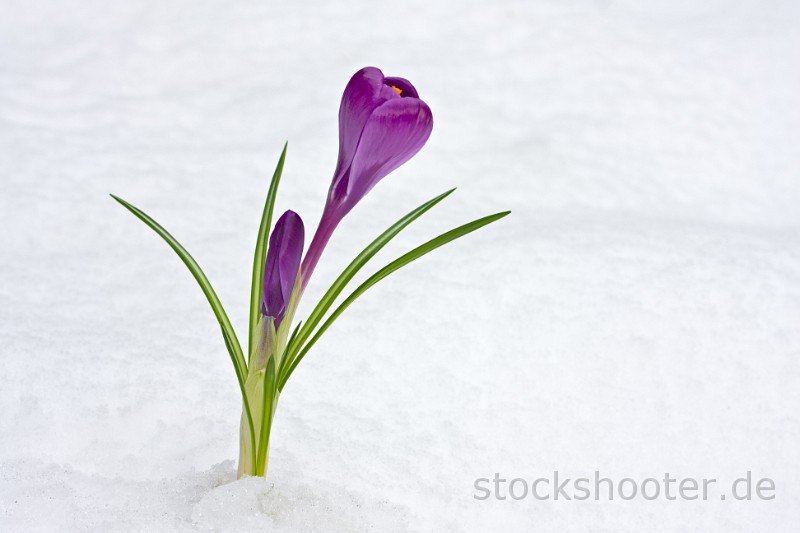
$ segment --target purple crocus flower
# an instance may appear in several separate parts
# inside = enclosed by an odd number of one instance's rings
[[[287,210],[278,220],[271,234],[266,259],[263,282],[263,292],[261,308],[262,315],[273,317],[276,330],[286,312],[299,269],[304,245],[304,225],[299,215],[293,211]]]
[[[430,136],[433,123],[430,108],[420,99],[414,86],[404,78],[386,77],[376,67],[366,67],[355,74],[346,86],[342,99],[339,114],[339,152],[337,164],[322,217],[302,266],[304,288],[329,238],[341,219],[384,177],[407,161],[419,151]]]

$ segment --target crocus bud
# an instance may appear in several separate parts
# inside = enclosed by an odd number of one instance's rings
[[[377,68],[367,67],[356,73],[345,88],[339,112],[339,154],[336,168],[321,221],[303,263],[303,284],[307,283],[325,246],[338,223],[381,179],[410,159],[420,150],[430,136],[433,123],[431,110],[419,97],[413,85],[403,78],[387,77]]]
[[[280,323],[286,312],[299,269],[304,245],[304,225],[299,215],[293,211],[288,210],[278,220],[270,237],[264,272],[262,304],[261,309],[262,315],[273,318],[275,330],[279,327]]]

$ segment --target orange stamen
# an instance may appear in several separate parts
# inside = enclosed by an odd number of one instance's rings
[[[393,85],[390,87],[395,90],[398,94],[402,94],[402,89],[399,88]]]

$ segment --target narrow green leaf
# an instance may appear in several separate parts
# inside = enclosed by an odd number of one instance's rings
[[[282,391],[289,377],[302,359],[322,335],[347,307],[351,304],[363,293],[378,282],[397,270],[439,247],[500,219],[508,215],[511,211],[506,211],[478,219],[447,232],[429,241],[405,254],[388,264],[365,281],[338,306],[314,335],[297,354],[278,383],[278,390]]]
[[[291,350],[287,350],[287,356],[282,362],[279,375],[283,377],[293,363],[294,356],[298,353],[299,347],[303,344],[345,287],[356,274],[373,256],[406,227],[453,192],[455,187],[424,203],[403,217],[385,231],[362,251],[344,270],[325,293],[310,315],[297,337],[296,342],[292,343]]]
[[[293,332],[289,338],[287,343],[284,349],[279,362],[279,370],[278,375],[280,375],[280,368],[283,368],[283,363],[286,359],[287,354],[289,353],[293,346],[302,325],[303,321],[301,320],[297,325]]]
[[[205,295],[222,329],[226,344],[236,371],[238,380],[243,384],[247,373],[247,365],[234,330],[226,313],[217,295],[209,281],[196,261],[176,239],[159,224],[145,213],[126,201],[112,194],[110,196],[122,205],[159,235],[173,249],[190,271]]]
[[[267,456],[268,452],[269,439],[274,411],[274,404],[276,392],[276,384],[275,357],[270,357],[266,365],[263,387],[263,419],[261,425],[258,452],[258,456],[256,466],[256,475],[260,476],[264,476]]]
[[[250,429],[253,465],[256,459],[254,428],[251,412],[244,385],[247,368],[242,351],[234,330],[217,295],[201,268],[194,259],[176,239],[152,218],[128,202],[112,194],[111,197],[122,205],[154,231],[173,249],[190,271],[206,296],[219,323],[225,344],[227,350],[233,363],[243,402],[247,420]]]
[[[268,241],[276,196],[284,165],[288,142],[284,147],[273,175],[269,188],[259,228],[254,256],[249,317],[248,353],[252,352],[255,342],[256,328],[260,313],[260,307],[262,296],[262,287]]]

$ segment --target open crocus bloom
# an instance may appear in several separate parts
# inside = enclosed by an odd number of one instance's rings
[[[345,89],[339,110],[339,152],[337,164],[321,220],[302,265],[303,288],[309,279],[330,236],[343,217],[384,177],[407,161],[419,151],[430,136],[433,123],[430,108],[420,99],[414,86],[404,78],[386,77],[376,67],[365,67],[352,77]]]

